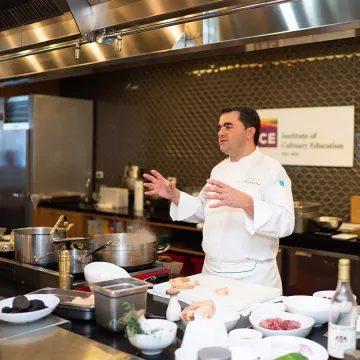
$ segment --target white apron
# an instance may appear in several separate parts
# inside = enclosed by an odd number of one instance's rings
[[[243,280],[249,283],[258,284],[278,288],[282,290],[282,284],[276,261],[275,259],[266,261],[250,260],[245,260],[240,263],[226,263],[217,261],[207,256],[206,255],[202,272],[206,274],[238,280]]]

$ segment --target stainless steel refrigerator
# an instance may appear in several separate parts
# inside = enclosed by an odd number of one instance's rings
[[[93,150],[93,102],[88,100],[76,99],[42,95],[31,95],[6,98],[0,98],[0,227],[5,227],[9,230],[33,225],[34,208],[33,203],[36,194],[73,193],[84,193],[87,179],[92,176]]]

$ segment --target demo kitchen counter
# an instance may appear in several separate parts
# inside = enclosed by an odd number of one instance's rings
[[[145,357],[140,351],[133,347],[125,337],[123,332],[117,333],[111,332],[103,328],[94,321],[77,321],[71,320],[71,329],[67,330],[57,327],[23,335],[0,344],[0,358],[3,360],[21,360],[26,357],[29,358],[33,356],[38,360],[45,360],[49,359],[58,360],[70,358],[72,359],[85,360],[95,359],[100,360],[105,359],[128,360],[140,358],[145,359],[152,359],[153,357]],[[174,359],[174,351],[181,346],[181,340],[183,336],[183,328],[181,324],[177,324],[179,325],[176,341],[161,354],[156,357],[157,360],[170,360]],[[167,304],[153,299],[153,296],[148,294],[147,303],[147,312],[154,315],[163,316],[165,315]],[[324,335],[327,331],[327,323],[324,326],[313,329],[308,338],[318,343],[326,348],[327,339]],[[236,328],[244,328],[250,325],[248,316],[240,318]],[[123,353],[130,354],[127,356]]]

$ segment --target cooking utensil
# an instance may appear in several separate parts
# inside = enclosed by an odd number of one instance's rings
[[[95,259],[112,263],[125,268],[142,266],[154,263],[157,259],[157,255],[166,251],[170,248],[169,244],[160,248],[158,246],[156,237],[152,235],[139,234],[133,233],[120,233],[116,234],[94,235],[87,242],[87,247],[90,249],[99,245],[108,240],[112,240],[113,244],[95,255]]]
[[[52,229],[51,228],[50,235],[53,235],[62,221],[64,220],[64,225],[67,226],[68,224],[68,223],[67,219],[65,215],[60,215],[59,219],[58,220]]]
[[[124,330],[124,324],[118,320],[124,315],[125,309],[123,305],[127,302],[133,305],[136,310],[145,309],[146,307],[147,290],[149,285],[147,282],[131,278],[122,278],[113,280],[99,282],[92,284],[95,297],[96,310],[95,314],[97,323],[109,330],[117,332]]]
[[[310,232],[314,230],[314,225],[311,221],[311,219],[319,216],[320,206],[322,206],[318,203],[307,202],[303,202],[295,201],[294,204],[295,218],[295,222],[294,233],[303,233]]]
[[[70,302],[76,298],[87,299],[92,295],[92,293],[80,291],[71,290],[55,288],[44,288],[31,293],[32,294],[51,294],[57,296],[60,300],[59,304],[54,311],[54,315],[67,319],[84,320],[93,320],[95,317],[95,305],[81,305],[72,303]]]
[[[111,240],[113,244],[98,252],[94,257],[95,260],[100,261],[109,262],[122,267],[128,268],[149,265],[153,263],[157,260],[157,255],[165,252],[169,250],[170,244],[159,247],[155,236],[147,234],[125,233],[119,233],[115,234],[110,234],[94,235],[87,238],[70,238],[54,240],[54,244],[78,241],[85,241],[88,249],[91,250],[96,248]]]
[[[54,251],[47,253],[40,257],[34,256],[33,260],[37,263],[44,258],[49,256],[53,254],[55,254],[61,251],[66,249],[66,246],[62,246],[61,248],[55,251]]]
[[[83,273],[85,266],[92,261],[92,255],[98,251],[102,250],[113,243],[110,241],[107,243],[102,245],[91,251],[87,250],[69,250],[71,262],[70,263],[70,274],[76,274]],[[51,255],[55,254],[67,247],[63,245],[61,248],[53,252],[49,252],[41,257],[34,256],[34,261],[37,263],[44,258]]]
[[[328,231],[329,230],[337,230],[341,225],[343,221],[343,219],[339,217],[321,216],[313,219],[312,220],[316,225],[316,226],[322,230]]]
[[[33,260],[35,255],[39,258],[48,253],[61,249],[61,244],[54,244],[53,239],[64,239],[66,236],[66,230],[62,228],[57,229],[54,234],[50,234],[52,228],[48,227],[29,227],[27,228],[13,229],[14,236],[15,254],[15,260],[23,263],[45,265],[57,263],[57,257],[55,253],[42,259],[37,263]]]
[[[67,232],[75,225],[71,223],[67,225],[66,228],[66,232]]]

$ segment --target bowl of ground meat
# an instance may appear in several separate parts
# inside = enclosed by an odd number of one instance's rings
[[[251,314],[249,319],[254,329],[260,331],[264,337],[271,336],[282,336],[286,335],[291,336],[305,337],[309,335],[314,325],[314,319],[301,315],[293,314],[285,312],[280,311],[276,311],[272,312],[259,310],[255,311]]]

